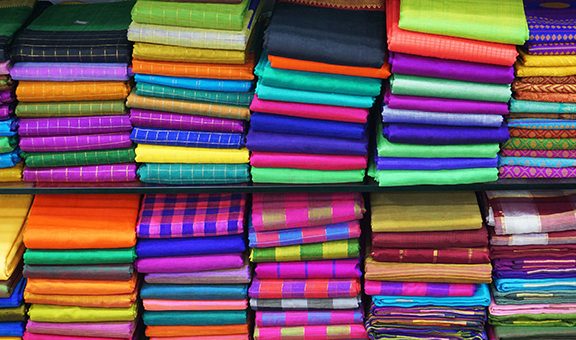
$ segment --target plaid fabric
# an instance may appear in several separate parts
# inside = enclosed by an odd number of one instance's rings
[[[47,168],[26,168],[23,173],[23,179],[27,182],[73,182],[77,183],[96,182],[131,182],[136,181],[136,164],[114,164],[112,165],[103,165],[89,166],[69,167]]]
[[[137,237],[142,238],[171,238],[217,236],[243,233],[246,202],[246,195],[242,194],[149,194],[144,197],[137,226]]]
[[[317,243],[340,240],[360,237],[361,232],[359,221],[348,222],[318,227],[299,228],[265,232],[256,232],[251,227],[249,235],[250,247],[257,248],[261,248],[293,245],[302,244]]]
[[[112,133],[130,131],[132,128],[128,114],[119,116],[102,116],[90,117],[68,118],[32,119],[19,119],[19,125],[18,132],[20,136],[45,136],[66,135],[89,134]]]
[[[16,108],[16,115],[20,117],[66,117],[83,116],[106,115],[119,115],[124,114],[126,110],[123,99],[118,101],[97,101],[75,102],[34,103],[19,103]]]
[[[357,324],[343,325],[310,325],[294,327],[256,327],[254,330],[254,340],[277,339],[306,339],[329,340],[340,340],[367,339],[366,330],[362,322]]]
[[[254,310],[332,310],[351,309],[355,309],[359,307],[361,303],[361,298],[359,297],[347,298],[319,299],[260,299],[254,298],[250,299],[250,307]]]
[[[131,135],[131,139],[136,143],[155,144],[175,146],[200,147],[205,148],[242,148],[244,145],[244,138],[243,134],[237,133],[200,132],[192,131],[168,130],[137,128],[133,128]]]
[[[244,121],[240,120],[217,118],[210,117],[154,111],[134,109],[130,111],[130,119],[133,126],[163,129],[186,130],[202,131],[223,132],[231,132],[244,133]]]
[[[119,81],[128,81],[128,65],[116,63],[16,63],[12,68],[10,72],[12,78],[16,80],[47,81],[92,81],[96,80]]]
[[[442,283],[414,282],[401,282],[379,281],[369,281],[365,281],[365,293],[370,296],[380,295],[393,296],[409,296],[444,297],[473,296],[476,291],[478,286],[474,284]]]
[[[135,59],[132,65],[134,73],[143,74],[188,77],[217,79],[240,80],[253,80],[254,76],[253,72],[255,65],[255,57],[251,54],[247,59],[245,63],[239,65],[229,64],[217,64],[218,60],[214,60],[213,63],[184,63],[160,61],[150,61]],[[225,59],[226,55],[221,57]]]
[[[361,289],[359,280],[341,280],[319,279],[293,280],[262,280],[254,279],[249,290],[249,295],[251,298],[266,299],[297,299],[301,298],[310,299],[338,298],[345,297],[355,297],[360,294]]]
[[[44,102],[79,101],[102,100],[114,100],[125,99],[128,95],[130,91],[130,87],[127,83],[121,82],[50,82],[28,81],[20,81],[16,90],[16,94],[19,101],[24,102]]]
[[[304,245],[298,245],[282,247],[251,249],[251,261],[256,263],[261,262],[275,262],[302,261],[331,259],[354,258],[359,256],[359,243],[357,239],[352,239],[348,240],[336,241]]]
[[[138,176],[142,182],[149,183],[178,185],[213,184],[226,184],[245,183],[250,180],[249,169],[249,164],[142,164],[138,170]]]
[[[249,106],[253,98],[254,94],[253,92],[223,92],[209,91],[193,90],[175,87],[164,86],[160,85],[145,83],[137,83],[136,88],[136,94],[143,96],[163,98],[212,103],[240,106]]]
[[[116,133],[114,134],[82,135],[70,136],[35,137],[22,137],[20,140],[20,147],[23,151],[32,152],[55,152],[80,151],[114,149],[128,148],[132,146],[129,133]]]
[[[105,150],[95,151],[63,152],[61,153],[24,153],[21,155],[25,160],[27,167],[32,168],[70,166],[93,165],[99,165],[125,163],[135,163],[135,153],[134,148],[128,148],[126,149]]]
[[[487,192],[489,211],[487,219],[488,224],[493,226],[497,235],[507,235],[537,233],[545,233],[558,231],[573,230],[576,223],[576,191],[569,191],[541,192],[519,191]]]

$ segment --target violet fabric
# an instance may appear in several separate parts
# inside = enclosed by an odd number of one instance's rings
[[[0,62],[0,75],[6,75],[10,73],[10,61],[8,60],[9,61]]]
[[[116,133],[114,134],[82,135],[68,136],[33,137],[22,137],[20,140],[20,149],[27,152],[54,152],[75,151],[98,150],[118,149],[132,147],[132,142],[130,138],[130,133]]]
[[[0,120],[5,120],[9,118],[13,112],[13,110],[11,106],[7,105],[0,105]]]
[[[326,279],[331,278],[335,279],[352,278],[356,278],[361,276],[358,259],[352,259],[348,260],[332,260],[312,261],[290,262],[282,262],[258,263],[255,270],[257,279],[308,279],[321,278]]]
[[[132,128],[129,117],[127,115],[123,116],[105,116],[79,117],[67,118],[69,117],[44,119],[28,118],[20,119],[18,132],[20,136],[28,137],[29,136],[52,136],[75,135],[81,134],[85,135],[90,134],[101,134],[121,132],[129,132]]]
[[[207,131],[222,132],[244,132],[244,120],[229,119],[195,115],[181,114],[157,111],[138,109],[131,109],[130,118],[133,126],[155,128],[182,130]]]
[[[226,255],[185,256],[161,258],[157,258],[137,259],[135,263],[138,272],[143,273],[189,273],[225,269],[240,268],[244,266],[243,254],[228,254]]]
[[[442,59],[425,57],[400,53],[392,53],[389,60],[391,64],[393,73],[438,78],[487,83],[509,84],[513,82],[514,78],[514,66],[503,66]]]
[[[137,180],[136,172],[137,168],[136,164],[114,164],[112,165],[80,166],[76,167],[40,168],[25,168],[23,172],[23,180],[26,182],[54,182],[58,183],[65,182],[73,182],[77,183],[90,182],[132,182]]]
[[[576,42],[576,6],[574,6],[573,1],[565,1],[570,6],[542,6],[543,1],[539,0],[525,0],[524,5],[530,36],[527,43],[555,42],[567,42],[572,43]]]
[[[124,81],[128,80],[128,65],[119,63],[49,63],[27,62],[21,62],[13,65],[10,73],[12,78],[16,80],[47,81],[64,81],[68,82],[75,81]]]
[[[150,273],[144,276],[147,283],[160,284],[246,284],[250,282],[251,276],[251,271],[250,266],[246,265],[240,268],[217,270],[189,273]]]
[[[529,54],[542,55],[556,55],[560,54],[567,55],[576,55],[576,42],[568,43],[542,42],[544,43],[529,43],[525,44],[525,48],[528,50]]]
[[[477,289],[477,285],[473,284],[443,283],[413,282],[401,282],[373,281],[367,280],[365,283],[365,291],[367,295],[373,296],[377,295],[396,296],[415,296],[438,297],[473,297]]]
[[[365,155],[367,152],[367,139],[356,140],[346,139],[339,139],[324,137],[318,137],[295,135],[261,132],[255,131],[251,129],[248,134],[247,139],[247,146],[249,150],[254,151],[286,152],[295,153],[328,154]]]
[[[505,124],[498,128],[472,127],[457,127],[413,124],[388,124],[383,127],[383,134],[389,141],[394,143],[434,145],[469,144],[500,143],[506,142],[509,138],[508,128]]]
[[[498,157],[492,158],[416,158],[376,157],[375,160],[376,166],[378,170],[442,170],[459,169],[482,168],[498,168]]]
[[[182,238],[156,239],[140,239],[137,244],[136,251],[138,258],[168,257],[177,256],[202,255],[216,254],[237,253],[244,252],[246,248],[243,235],[232,235],[228,236]]]
[[[385,103],[391,108],[395,109],[414,110],[438,112],[457,113],[495,114],[505,115],[509,113],[507,103],[488,102],[452,99],[425,97],[394,95],[388,91],[385,95]]]
[[[77,336],[104,337],[129,339],[136,329],[136,322],[108,322],[86,323],[80,323],[76,322],[72,323],[64,323],[38,322],[29,320],[26,327],[29,332],[34,333],[60,335]]]
[[[9,103],[13,101],[14,101],[14,96],[12,90],[3,90],[5,91],[0,91],[0,104],[5,103]]]

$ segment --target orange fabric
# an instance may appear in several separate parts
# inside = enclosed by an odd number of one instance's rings
[[[132,63],[133,73],[170,76],[191,77],[217,79],[240,80],[253,80],[254,76],[253,72],[255,65],[254,55],[251,55],[245,64],[235,65],[237,64],[220,64],[198,63],[189,63],[158,61],[151,61],[134,59]]]
[[[38,304],[44,304],[66,306],[93,307],[110,308],[129,308],[136,300],[136,292],[129,294],[95,296],[56,295],[52,294],[47,295],[32,293],[25,290],[24,298],[27,303]]]
[[[460,60],[472,62],[492,64],[510,66],[514,64],[518,55],[515,45],[510,45],[497,43],[485,42],[474,40],[415,32],[400,29],[398,25],[400,17],[400,0],[388,0],[386,3],[386,18],[388,45],[390,51],[437,58]]]
[[[88,280],[56,279],[44,279],[28,278],[25,291],[29,293],[52,295],[50,294],[63,295],[89,296],[108,295],[131,294],[136,290],[137,275],[134,275],[130,280],[118,281]]]
[[[112,100],[126,99],[130,91],[130,87],[127,83],[121,82],[52,82],[30,81],[20,81],[16,89],[17,99],[22,102],[52,102],[75,101]]]
[[[140,195],[89,195],[79,194],[77,195],[36,195],[27,220],[24,231],[24,244],[31,249],[104,249],[133,247],[136,243],[136,223],[139,211]]]
[[[241,325],[211,326],[146,326],[146,336],[151,337],[167,337],[200,336],[223,335],[234,335],[249,334],[248,325],[245,324]]]
[[[335,74],[364,77],[387,79],[391,75],[390,70],[390,66],[386,63],[380,68],[375,68],[351,66],[339,65],[310,61],[289,58],[277,56],[269,55],[268,58],[273,68],[285,69],[302,71]]]

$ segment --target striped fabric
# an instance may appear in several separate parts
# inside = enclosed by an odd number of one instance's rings
[[[360,294],[361,288],[359,280],[333,279],[315,279],[293,280],[264,280],[254,279],[249,290],[249,295],[251,298],[266,299],[296,299],[301,298],[314,299],[354,297]]]
[[[327,242],[331,241],[355,238],[359,238],[361,233],[359,221],[347,222],[318,227],[298,228],[265,232],[256,232],[251,228],[249,235],[250,247],[255,248],[262,248],[303,244]]]
[[[411,282],[372,281],[368,280],[365,283],[365,293],[370,296],[379,295],[402,296],[417,296],[440,297],[473,296],[476,291],[478,285],[472,284],[448,283]]]
[[[256,327],[254,331],[254,339],[258,340],[273,339],[279,339],[332,340],[344,340],[367,339],[366,331],[363,324],[340,325],[318,325],[294,327]]]
[[[16,115],[20,117],[63,117],[84,116],[107,115],[120,115],[125,113],[126,109],[123,99],[116,101],[95,101],[73,102],[36,103],[19,103],[16,108]]]
[[[255,324],[259,327],[299,326],[304,325],[339,325],[356,323],[359,324],[363,323],[363,311],[360,309],[353,309],[351,310],[337,310],[333,311],[329,310],[321,311],[262,311],[256,312]]]
[[[171,130],[138,128],[134,128],[130,137],[134,143],[139,143],[178,146],[209,148],[233,148],[238,149],[244,147],[244,138],[243,134],[237,133],[200,132],[194,131]]]
[[[359,297],[347,298],[310,299],[264,299],[250,298],[250,305],[253,310],[342,310],[359,308],[361,304],[361,298]]]
[[[348,279],[361,277],[361,272],[359,266],[359,259],[342,259],[338,260],[309,261],[291,262],[277,262],[259,263],[255,268],[256,277],[260,279],[313,279],[317,278],[326,279]]]
[[[359,244],[358,239],[351,239],[349,240],[333,241],[329,242],[303,245],[296,245],[283,247],[279,247],[256,249],[251,249],[251,261],[256,263],[263,262],[276,262],[301,261],[331,259],[354,258],[359,256]]]
[[[138,175],[141,181],[146,183],[169,184],[173,185],[218,184],[224,184],[245,183],[250,180],[249,169],[249,164],[144,164],[139,167],[138,171]]]

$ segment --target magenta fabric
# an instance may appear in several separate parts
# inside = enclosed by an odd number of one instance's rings
[[[384,99],[387,106],[393,109],[415,110],[424,111],[454,113],[496,114],[505,115],[509,113],[507,103],[488,102],[454,99],[396,95],[391,94],[389,90],[385,95]]]
[[[299,169],[322,170],[353,170],[366,168],[367,164],[367,156],[331,155],[306,154],[296,153],[285,153],[263,152],[256,151],[251,153],[250,164],[255,167],[262,168],[290,168]]]
[[[504,149],[500,151],[502,156],[513,157],[525,157],[548,158],[576,158],[576,150],[534,150]]]
[[[27,152],[55,152],[76,151],[99,150],[103,150],[127,148],[133,145],[130,136],[130,132],[127,133],[104,134],[90,135],[58,136],[42,137],[22,137],[20,140],[20,149]]]
[[[502,178],[576,178],[576,167],[555,168],[543,167],[514,166],[513,166],[500,166],[499,169],[499,177]]]
[[[324,105],[297,103],[272,101],[259,99],[255,94],[250,107],[251,111],[292,116],[304,118],[330,120],[357,123],[366,123],[369,112],[368,109],[364,109]]]
[[[137,168],[137,164],[115,164],[111,165],[82,166],[72,167],[40,168],[25,168],[23,172],[23,180],[26,182],[48,182],[63,183],[72,182],[77,183],[92,182],[133,182],[137,180],[136,172]]]
[[[27,331],[34,333],[59,335],[78,336],[103,337],[119,338],[126,339],[131,338],[136,328],[136,322],[107,322],[85,323],[63,323],[41,322],[37,322],[29,320],[26,327]]]
[[[240,268],[244,266],[243,254],[228,254],[226,255],[187,256],[174,257],[156,258],[137,259],[135,263],[138,272],[143,273],[188,273],[226,269]]]
[[[12,107],[8,105],[0,105],[0,120],[4,120],[9,118],[12,115],[13,111]]]
[[[0,62],[0,75],[8,75],[10,72],[11,65],[9,59],[8,61]]]
[[[7,90],[0,91],[0,104],[5,103],[9,103],[15,100],[12,90],[9,89]]]
[[[321,278],[328,279],[333,279],[356,278],[361,276],[359,260],[355,259],[345,260],[332,260],[312,261],[290,262],[280,262],[258,263],[255,270],[257,279],[317,279]]]
[[[256,315],[255,322],[257,327],[291,326],[314,325],[336,325],[359,324],[363,323],[363,313],[361,309],[357,309],[353,310],[326,310],[294,311],[256,311]]]
[[[85,135],[92,134],[101,134],[121,132],[129,132],[132,128],[129,117],[125,115],[123,116],[103,116],[63,118],[24,118],[19,120],[19,124],[18,135],[25,137],[76,135],[81,134]]]
[[[124,81],[128,80],[128,65],[119,63],[66,63],[20,62],[13,65],[10,71],[11,77],[16,80],[45,81],[64,81],[68,82],[77,81]]]
[[[243,120],[229,119],[195,115],[181,114],[132,108],[130,112],[130,119],[133,126],[164,129],[206,131],[223,132],[244,132],[245,126]]]
[[[409,282],[399,282],[373,281],[367,280],[365,283],[365,294],[372,296],[378,295],[393,296],[408,296],[443,297],[470,297],[474,295],[477,289],[477,285],[473,284],[443,283]]]

